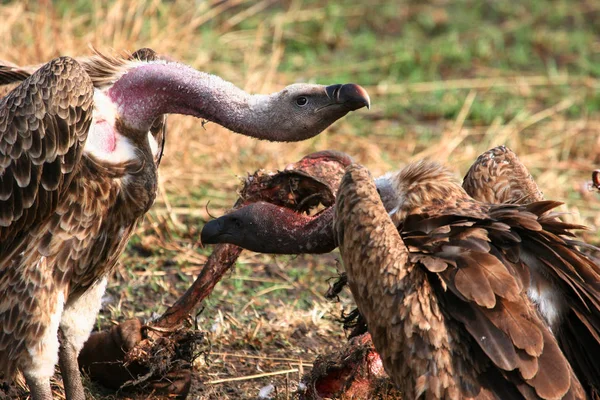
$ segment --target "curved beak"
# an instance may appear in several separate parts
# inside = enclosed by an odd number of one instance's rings
[[[328,97],[337,104],[342,104],[352,111],[364,107],[370,108],[370,98],[366,90],[359,85],[350,83],[351,84],[339,84],[327,86],[325,88]]]
[[[201,242],[203,245],[208,244],[216,244],[221,243],[220,239],[224,233],[224,228],[223,217],[221,217],[210,221],[205,224],[201,232]]]

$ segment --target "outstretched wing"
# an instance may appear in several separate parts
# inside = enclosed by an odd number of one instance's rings
[[[45,65],[0,100],[0,254],[3,259],[9,258],[12,246],[25,236],[32,225],[46,218],[55,210],[79,163],[92,118],[93,102],[93,87],[89,76],[75,60],[64,57],[56,59]]]
[[[600,351],[600,269],[596,260],[579,252],[576,247],[586,245],[575,240],[571,240],[569,230],[582,227],[562,223],[553,215],[540,217],[547,230],[539,240],[529,240],[529,235],[523,242],[521,258],[525,260],[531,276],[531,286],[529,293],[552,328],[561,348],[590,395],[600,396],[600,358],[596,356]],[[522,204],[543,200],[543,195],[527,169],[510,149],[500,146],[483,153],[472,166],[464,178],[463,187],[470,196],[479,201],[490,203],[508,203]],[[548,243],[563,242],[565,239],[570,244],[553,247]]]

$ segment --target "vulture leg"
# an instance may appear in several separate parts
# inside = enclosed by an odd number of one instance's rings
[[[62,315],[59,332],[60,341],[59,356],[59,363],[64,383],[66,394],[66,398],[70,400],[85,400],[83,385],[81,379],[77,358],[93,327],[95,321],[95,317],[99,312],[101,305],[101,299],[105,291],[107,282],[107,278],[105,277],[85,291],[82,295],[72,301],[68,302]]]
[[[48,377],[43,377],[37,376],[33,374],[24,373],[26,381],[29,387],[32,399],[35,400],[53,400],[53,397]]]
[[[61,371],[63,377],[63,381],[67,399],[72,400],[85,400],[84,390],[77,362],[77,353],[73,345],[69,342],[64,340],[64,335],[61,330],[61,343],[59,353],[59,363]]]

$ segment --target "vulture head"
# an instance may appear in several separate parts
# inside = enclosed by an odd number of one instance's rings
[[[325,184],[325,186],[314,185],[308,190],[303,191],[300,198],[294,200],[299,204],[306,203],[309,207],[298,208],[293,206],[263,201],[252,202],[229,213],[208,222],[203,228],[201,238],[202,244],[231,243],[252,251],[276,254],[297,254],[310,253],[315,254],[331,252],[335,247],[332,229],[335,195],[346,167],[352,164],[352,158],[344,153],[336,151],[322,151],[307,155],[296,163],[288,165],[279,175],[292,171],[301,172],[314,179]],[[284,190],[289,184],[287,180],[281,180],[277,190]],[[311,210],[318,210],[319,205],[325,206],[320,211],[311,213]]]
[[[354,84],[336,84],[327,86],[311,84],[297,83],[286,87],[282,90],[269,95],[253,95],[250,102],[253,113],[253,118],[269,121],[265,128],[275,137],[285,138],[284,141],[294,141],[307,139],[316,135],[349,112],[365,107],[370,108],[370,99],[367,93],[361,86]]]
[[[260,139],[287,142],[299,141],[311,138],[351,111],[370,106],[370,99],[365,89],[355,84],[339,84],[327,86],[315,84],[301,83],[291,85],[278,92],[270,94],[250,94],[218,76],[199,71],[182,63],[162,60],[133,60],[113,58],[99,54],[87,60],[87,69],[95,84],[106,97],[104,103],[108,106],[107,121],[116,120],[117,125],[125,131],[147,132],[157,118],[165,114],[177,114],[190,115],[219,124],[235,132]],[[107,69],[113,73],[107,74]]]
[[[332,228],[334,217],[334,204],[313,215],[296,211],[284,206],[261,201],[247,205],[208,222],[202,230],[201,239],[203,244],[229,243],[257,252],[277,254],[302,254],[307,253],[316,254],[329,252],[337,247]],[[377,192],[385,208],[395,223],[399,223],[408,213],[417,210],[420,202],[436,199],[446,199],[450,196],[452,185],[457,185],[457,180],[450,171],[437,164],[432,167],[430,162],[415,163],[413,168],[385,174],[375,180]],[[352,159],[346,155],[339,155],[337,161],[340,166],[349,166]],[[331,190],[336,193],[341,180],[336,180]]]

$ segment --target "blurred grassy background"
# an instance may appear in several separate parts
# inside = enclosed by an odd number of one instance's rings
[[[235,200],[240,177],[258,168],[277,169],[311,152],[330,148],[347,152],[378,174],[425,156],[445,162],[461,176],[480,153],[500,143],[512,147],[531,170],[547,197],[564,201],[568,219],[592,226],[586,238],[597,243],[600,223],[600,198],[585,186],[600,159],[600,5],[597,1],[537,0],[526,2],[480,1],[370,1],[346,0],[325,2],[313,0],[265,1],[91,0],[0,1],[0,58],[22,65],[44,62],[59,55],[90,55],[89,44],[103,51],[148,47],[205,71],[217,74],[252,92],[269,92],[298,81],[325,83],[355,82],[367,87],[374,107],[354,113],[314,139],[293,145],[258,142],[229,132],[211,123],[204,127],[191,117],[171,116],[165,157],[161,166],[161,195],[131,243],[111,284],[98,327],[134,316],[147,318],[173,302],[193,280],[211,250],[200,247],[198,232],[210,215],[221,215]],[[219,284],[198,320],[200,328],[209,330],[213,351],[196,364],[195,398],[254,398],[261,387],[273,383],[277,398],[290,398],[302,370],[306,371],[316,355],[335,347],[344,334],[334,318],[351,300],[332,305],[323,299],[327,278],[336,275],[335,254],[318,257],[271,257],[244,253],[235,271]],[[290,369],[301,371],[253,380],[209,384],[212,380]],[[97,388],[89,387],[96,398],[104,398]]]

